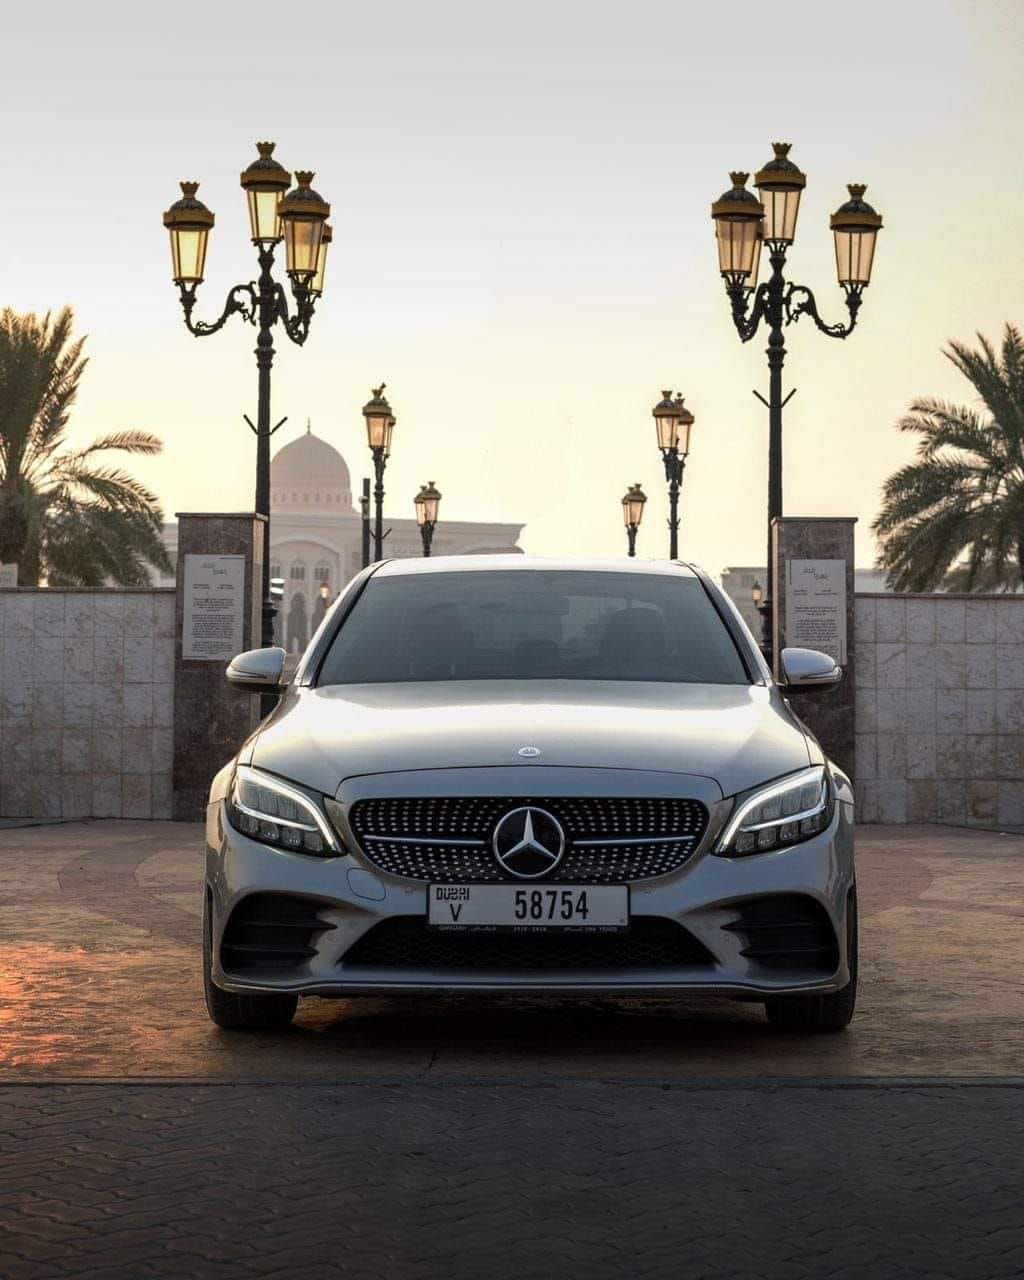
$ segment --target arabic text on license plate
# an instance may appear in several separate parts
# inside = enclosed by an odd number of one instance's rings
[[[533,930],[538,929],[606,931],[628,928],[629,919],[628,887],[622,885],[567,885],[563,884],[515,885],[474,884],[470,885],[430,885],[428,891],[428,924],[433,927],[458,930],[475,929]]]

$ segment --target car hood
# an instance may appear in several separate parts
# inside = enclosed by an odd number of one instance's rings
[[[725,797],[807,765],[810,758],[805,735],[776,690],[758,686],[533,680],[528,682],[460,681],[333,686],[292,690],[252,743],[251,764],[332,795],[346,778],[399,771],[490,766],[548,766],[652,770],[699,775],[716,781]],[[537,748],[536,757],[519,756],[521,747]]]

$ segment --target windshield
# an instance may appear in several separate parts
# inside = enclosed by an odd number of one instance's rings
[[[570,570],[472,571],[371,578],[325,655],[319,685],[418,681],[560,679],[747,684],[749,680],[733,640],[698,579],[683,576]]]

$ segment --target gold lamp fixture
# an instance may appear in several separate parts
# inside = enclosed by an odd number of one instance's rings
[[[312,171],[295,171],[297,186],[283,197],[278,206],[278,217],[284,229],[288,273],[294,282],[309,283],[317,271],[324,225],[330,214],[330,206],[311,186],[314,176]]]
[[[291,175],[273,156],[276,143],[267,141],[257,143],[258,157],[240,174],[240,183],[247,196],[252,241],[260,246],[273,244],[281,239],[282,231],[278,208],[280,200],[291,184]]]
[[[806,176],[788,157],[791,143],[773,142],[774,157],[756,175],[754,184],[758,189],[765,212],[763,239],[771,244],[793,244],[801,195],[806,184]]]
[[[196,196],[199,182],[183,181],[179,184],[183,195],[163,214],[163,223],[170,233],[173,279],[177,285],[197,285],[203,282],[209,232],[214,224],[215,216]]]
[[[629,486],[628,490],[621,500],[624,522],[627,533],[628,550],[627,554],[631,557],[635,557],[636,539],[642,518],[647,499],[639,482]]]
[[[865,184],[848,184],[850,198],[831,216],[830,223],[834,238],[839,285],[846,287],[866,287],[870,282],[878,230],[882,228],[882,217],[863,198],[866,188]]]
[[[745,285],[756,280],[757,266],[763,237],[764,207],[761,201],[745,187],[750,173],[735,171],[729,174],[733,185],[711,205],[711,215],[715,225],[720,273],[730,284]]]
[[[421,487],[414,500],[418,525],[436,524],[438,517],[439,505],[442,495],[436,486],[434,481],[429,481]]]

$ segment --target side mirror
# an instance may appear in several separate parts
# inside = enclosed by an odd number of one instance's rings
[[[781,665],[785,687],[795,692],[808,692],[818,689],[828,689],[838,684],[842,677],[842,670],[830,656],[818,651],[800,648],[785,648],[781,656]]]
[[[279,647],[267,647],[248,651],[238,655],[232,660],[226,671],[227,681],[242,691],[258,692],[276,689],[281,683],[286,656],[286,651]]]

